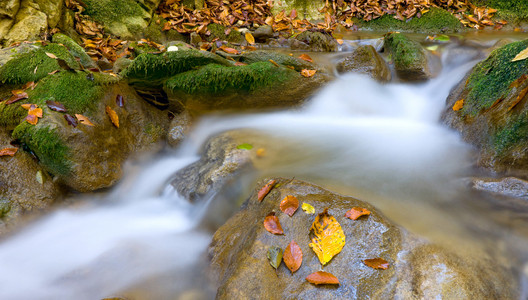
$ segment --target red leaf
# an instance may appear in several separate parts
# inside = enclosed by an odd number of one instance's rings
[[[28,114],[25,119],[28,123],[32,125],[36,125],[38,122],[38,117],[36,115],[32,114]]]
[[[66,112],[66,109],[63,104],[60,103],[55,101],[46,101],[46,103],[49,109],[60,112]]]
[[[3,156],[14,156],[15,154],[18,150],[18,148],[5,148],[0,150],[0,157]]]
[[[322,271],[318,271],[307,276],[306,279],[307,281],[316,285],[323,284],[339,284],[339,281],[337,277],[330,273]]]
[[[264,226],[266,230],[273,234],[280,235],[284,233],[280,223],[278,217],[276,217],[274,212],[271,212],[271,213],[267,215],[264,221]]]
[[[274,186],[276,184],[276,180],[270,180],[258,193],[258,201],[261,202]]]
[[[118,94],[116,98],[116,104],[120,107],[124,107],[124,98],[123,96]]]
[[[291,217],[293,216],[293,215],[297,210],[299,206],[299,202],[297,198],[295,196],[289,195],[282,200],[280,204],[280,208],[283,212]]]
[[[239,54],[241,53],[237,50],[233,48],[230,48],[225,46],[221,46],[219,49],[227,53],[232,54]]]
[[[296,242],[292,240],[292,241],[286,248],[284,252],[283,258],[284,262],[288,269],[293,273],[299,269],[302,263],[303,258],[303,254],[301,249]]]
[[[384,270],[388,268],[389,267],[389,263],[385,260],[381,258],[375,258],[373,259],[367,259],[363,261],[366,265],[372,268],[377,269],[382,269]]]
[[[364,215],[369,215],[372,213],[368,210],[363,208],[358,207],[354,207],[345,213],[345,217],[350,218],[348,219],[356,220],[360,217]]]
[[[74,117],[68,114],[65,114],[64,116],[65,120],[69,123],[68,124],[74,127],[76,127],[78,124],[77,119]]]
[[[297,13],[295,9],[292,9],[291,13],[290,14],[290,19],[292,19],[292,20],[296,18],[297,17]]]

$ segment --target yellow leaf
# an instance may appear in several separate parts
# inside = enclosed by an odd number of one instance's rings
[[[311,205],[307,203],[303,203],[301,208],[302,208],[303,211],[305,211],[305,213],[310,214],[314,214],[315,212],[315,208]]]
[[[113,109],[108,106],[106,106],[106,112],[108,115],[111,121],[116,128],[119,128],[119,119],[117,114]]]
[[[304,77],[308,78],[314,76],[316,72],[316,70],[312,70],[304,69],[302,70],[301,71],[301,75]]]
[[[252,34],[249,31],[245,33],[245,38],[248,43],[252,45],[255,44],[255,40]]]
[[[88,126],[95,126],[88,118],[80,114],[75,114],[76,118],[78,119],[80,123]]]
[[[459,99],[461,100],[456,101],[452,108],[454,112],[455,111],[460,111],[458,110],[462,109],[464,103],[464,99]]]
[[[523,50],[518,54],[516,55],[512,61],[513,62],[523,60],[527,58],[528,58],[528,48],[527,48]]]
[[[340,225],[334,217],[329,214],[326,209],[316,217],[310,229],[316,235],[310,240],[313,241],[309,245],[319,258],[319,260],[323,266],[329,262],[333,257],[341,251],[345,244],[345,235]]]
[[[339,45],[342,45],[344,42],[344,40],[342,39],[336,39],[336,40]]]

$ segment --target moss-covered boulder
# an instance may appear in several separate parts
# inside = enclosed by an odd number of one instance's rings
[[[285,66],[292,67],[297,71],[301,71],[303,69],[319,69],[318,66],[305,60],[279,52],[273,51],[259,50],[255,50],[257,51],[252,51],[241,54],[239,61],[244,63],[251,64],[257,62],[263,62],[267,61],[272,60],[277,63]]]
[[[528,176],[528,145],[527,141],[528,131],[528,108],[526,97],[528,89],[528,60],[512,62],[513,58],[521,51],[528,47],[528,40],[514,42],[493,51],[488,58],[476,65],[473,69],[450,94],[447,100],[447,105],[442,117],[443,121],[449,126],[461,132],[463,138],[468,142],[474,145],[480,150],[479,165],[499,172],[520,173],[524,176]],[[464,100],[459,102],[455,107],[455,103],[460,100]]]
[[[474,252],[470,255],[456,254],[417,237],[394,224],[372,205],[354,198],[336,194],[314,185],[296,180],[276,178],[277,184],[261,203],[257,199],[257,192],[267,181],[261,181],[243,205],[240,211],[225,223],[214,235],[209,251],[212,276],[218,285],[217,299],[251,299],[256,295],[264,299],[484,299],[514,299],[518,298],[516,281],[509,267],[480,252]],[[310,247],[310,228],[316,215],[303,213],[300,209],[291,217],[279,211],[279,203],[288,195],[293,195],[302,203],[309,203],[315,207],[316,214],[328,208],[328,212],[339,222],[346,236],[346,244],[340,253],[324,266],[324,271],[332,273],[341,283],[337,286],[318,286],[308,283],[305,279],[308,275],[322,269],[320,262]],[[270,264],[267,257],[268,250],[274,245],[283,249],[293,240],[301,247],[303,257],[300,269],[293,273],[282,264],[276,271]],[[266,216],[274,210],[277,214],[285,235],[273,235],[264,229],[263,222]],[[353,207],[362,207],[371,211],[370,216],[364,216],[355,221],[345,218],[345,212]],[[365,265],[362,260],[379,257],[388,261],[390,266],[385,270],[376,270]]]
[[[367,75],[376,80],[382,82],[387,82],[391,80],[391,72],[386,62],[377,52],[373,46],[368,45],[366,46],[360,46],[350,55],[346,57],[337,64],[336,68],[339,73],[346,73],[350,72],[363,74]]]
[[[80,64],[85,68],[97,68],[97,64],[94,61],[85,51],[83,47],[82,47],[69,37],[61,33],[56,33],[58,34],[53,35],[52,40],[55,43],[64,45],[75,58],[79,60]]]
[[[212,41],[216,38],[227,41],[231,43],[241,43],[245,40],[241,33],[238,30],[234,29],[230,30],[228,34],[226,36],[226,27],[219,24],[213,23],[212,23],[207,26],[208,31],[211,33],[207,38],[208,41]]]
[[[429,79],[433,76],[428,55],[425,49],[418,43],[399,33],[390,33],[385,36],[385,49],[389,51],[392,57],[392,59],[397,74],[400,79],[404,81],[421,81]]]
[[[29,99],[21,101],[36,104],[43,109],[43,116],[35,126],[24,121],[14,128],[12,136],[37,157],[42,167],[60,182],[73,189],[84,192],[111,186],[121,177],[123,163],[130,155],[157,147],[159,142],[165,138],[168,125],[167,113],[158,110],[141,99],[128,85],[120,83],[112,76],[100,73],[63,71],[42,79],[34,90],[29,92]],[[64,113],[51,110],[46,105],[46,101],[57,101],[65,106],[69,115],[81,114],[88,118],[95,126],[79,124],[75,127],[68,124]],[[119,116],[119,128],[113,125],[106,111],[106,107],[112,108]],[[124,107],[118,107],[115,101],[119,94],[124,98]]]
[[[338,50],[338,44],[335,38],[330,34],[317,31],[304,31],[298,35],[292,38],[292,39],[300,42],[308,46],[305,50],[320,52],[333,52]],[[296,48],[294,40],[292,42],[292,48]]]

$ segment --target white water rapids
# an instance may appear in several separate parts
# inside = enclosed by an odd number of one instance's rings
[[[206,263],[205,253],[212,234],[198,226],[207,208],[207,202],[190,204],[165,185],[173,173],[197,159],[200,146],[213,134],[232,129],[251,128],[280,139],[282,144],[267,145],[277,153],[259,175],[290,176],[329,184],[341,191],[358,191],[352,195],[378,206],[387,216],[408,229],[449,244],[444,235],[460,235],[456,240],[465,240],[465,234],[460,231],[460,225],[445,213],[432,211],[437,205],[450,204],[459,187],[454,181],[469,172],[471,148],[463,143],[457,134],[439,123],[439,117],[449,91],[476,62],[462,56],[453,64],[444,63],[443,71],[437,78],[423,84],[380,84],[368,78],[355,75],[342,76],[326,87],[301,109],[253,114],[205,117],[194,129],[185,144],[175,152],[153,161],[134,174],[130,173],[107,195],[72,208],[63,208],[37,221],[0,243],[0,299],[99,299],[113,296],[128,290],[139,299],[177,299],[180,294],[189,298],[188,290],[198,290],[198,295],[207,299],[215,295],[202,286],[206,281],[200,271]],[[147,282],[158,279],[166,285],[161,289],[155,284],[151,292],[134,291],[135,285],[148,286]]]

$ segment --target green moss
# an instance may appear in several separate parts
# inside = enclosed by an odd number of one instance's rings
[[[214,23],[210,23],[207,28],[211,33],[212,34],[208,37],[208,41],[212,41],[213,39],[218,38],[221,40],[224,40],[233,43],[240,43],[244,41],[244,39],[238,30],[232,29],[228,35],[225,34],[226,27],[223,26],[219,24]]]
[[[104,86],[117,80],[113,76],[101,73],[75,72],[63,71],[47,77],[42,80],[33,91],[29,93],[31,102],[43,106],[49,100],[61,102],[67,109],[69,113],[77,113],[82,114],[87,110],[95,108],[98,102],[104,93]],[[93,81],[87,78],[87,74],[93,74],[94,78]]]
[[[156,48],[151,46],[147,43],[140,42],[142,43],[137,42],[133,42],[130,46],[134,49],[134,54],[137,56],[144,53],[154,53],[159,52],[159,49]]]
[[[484,5],[490,7],[498,9],[497,16],[499,18],[506,19],[510,21],[516,22],[528,19],[528,1],[524,0],[474,0],[473,3],[480,6]]]
[[[405,35],[398,33],[392,33],[385,36],[385,47],[391,52],[395,65],[397,69],[408,69],[419,68],[423,63],[426,59],[424,51],[420,44],[407,38]]]
[[[227,65],[232,65],[229,61],[209,52],[196,50],[192,49],[193,50],[174,51],[161,54],[151,54],[147,53],[139,55],[131,64],[131,65],[122,72],[123,76],[128,79],[131,84],[142,84],[151,87],[161,87],[165,79],[173,76],[179,73],[187,71],[197,67],[212,63]]]
[[[338,47],[337,41],[333,37],[328,34],[320,32],[314,31],[305,31],[296,36],[296,39],[304,42],[310,45],[311,49],[314,51],[321,51],[328,52],[337,51]]]
[[[81,46],[77,44],[74,40],[67,36],[61,33],[56,33],[58,34],[53,35],[52,39],[54,43],[62,44],[66,46],[69,50],[72,55],[80,60],[80,62],[83,66],[88,68],[91,67],[95,67],[95,63],[91,58],[84,50]]]
[[[13,138],[17,139],[34,152],[39,159],[42,165],[46,167],[50,172],[56,175],[67,175],[71,170],[71,163],[68,158],[69,156],[69,149],[62,140],[59,135],[55,130],[48,127],[44,127],[37,125],[31,125],[27,122],[23,122],[14,129],[13,134]]]
[[[506,126],[495,135],[493,143],[495,147],[497,154],[501,154],[505,151],[509,149],[514,145],[521,141],[525,141],[528,137],[528,115],[525,113],[518,116],[517,120],[514,121]]]
[[[51,58],[46,55],[46,52],[51,53],[66,61],[71,68],[78,69],[79,66],[74,57],[70,53],[66,47],[53,43],[30,52],[18,55],[16,58],[12,59],[0,68],[0,82],[8,84],[23,84],[32,81],[37,81],[46,76],[51,72],[60,69],[60,67],[56,59]]]
[[[232,92],[250,92],[259,89],[272,88],[275,84],[282,83],[290,79],[294,76],[298,76],[298,72],[285,68],[278,68],[269,62],[258,62],[250,65],[234,67],[228,67],[211,64],[199,69],[179,74],[169,79],[166,84],[167,89],[173,92],[183,91],[188,94],[212,94],[217,95]]]
[[[252,51],[245,53],[241,56],[240,61],[249,64],[257,62],[273,60],[277,63],[282,65],[294,67],[296,71],[300,71],[303,69],[313,69],[314,65],[301,59],[292,56],[277,52],[274,52],[259,50],[255,51]]]
[[[159,125],[148,122],[146,125],[143,129],[144,133],[150,137],[150,143],[154,143],[160,140],[165,134],[165,130]]]
[[[138,1],[132,0],[85,0],[87,7],[85,13],[90,16],[95,20],[104,24],[115,22],[120,22],[129,18],[134,17],[142,17],[145,13]]]
[[[162,43],[165,41],[165,37],[163,33],[163,26],[166,21],[158,15],[154,14],[149,25],[145,30],[144,32],[144,36],[147,40],[148,39],[157,43]],[[158,20],[161,24],[157,24]]]
[[[9,200],[5,199],[0,199],[0,218],[3,218],[10,212],[11,208],[11,203]]]
[[[0,127],[4,127],[10,129],[14,128],[14,126],[18,125],[24,118],[27,114],[27,111],[23,109],[20,105],[16,104],[6,105],[0,102]]]
[[[476,65],[468,79],[467,88],[469,92],[465,100],[463,109],[461,110],[464,115],[474,116],[482,110],[490,107],[496,100],[507,96],[511,89],[510,84],[524,74],[528,73],[528,60],[524,60],[515,62],[510,62],[518,53],[528,47],[528,40],[514,42],[493,51],[487,59]]]
[[[403,21],[395,19],[393,15],[385,15],[379,18],[369,21],[357,20],[357,24],[362,28],[377,31],[385,31],[418,32],[429,33],[427,34],[443,32],[456,32],[460,31],[464,28],[460,21],[450,13],[442,9],[433,7],[428,13],[423,14],[421,18],[414,17],[411,20]]]

